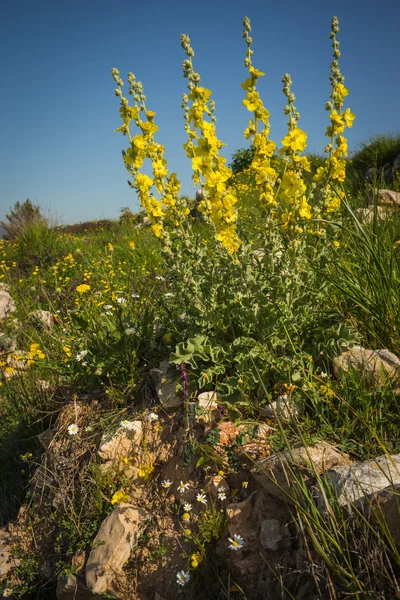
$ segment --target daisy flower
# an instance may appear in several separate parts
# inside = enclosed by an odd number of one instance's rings
[[[192,509],[192,504],[190,503],[184,503],[183,507],[185,511],[186,512],[190,512]]]
[[[122,305],[126,304],[127,301],[126,298],[122,297],[120,297],[117,299],[117,303],[121,304]]]
[[[189,572],[186,572],[182,570],[183,571],[178,572],[176,576],[177,578],[177,583],[182,586],[184,586],[188,581],[189,583],[190,577]]]
[[[243,548],[244,542],[243,538],[239,535],[235,534],[234,533],[233,538],[228,538],[229,542],[231,542],[229,546],[229,548],[236,551],[237,550]]]
[[[218,492],[218,499],[222,501],[226,499],[226,494],[224,490],[222,490]]]
[[[161,485],[164,489],[168,489],[172,484],[172,482],[171,481],[167,479],[168,480],[163,480],[161,484]]]
[[[196,498],[198,502],[200,502],[205,505],[207,504],[207,500],[205,494],[197,494]]]
[[[180,493],[182,493],[189,489],[189,484],[185,483],[185,484],[181,481],[177,489]]]
[[[11,596],[13,592],[13,590],[9,588],[5,588],[3,592],[3,597],[11,597]]]
[[[148,422],[154,422],[158,420],[159,418],[159,417],[156,413],[152,412],[147,415]]]
[[[125,329],[125,334],[128,335],[132,335],[136,333],[136,329],[134,327],[130,327]]]
[[[78,433],[79,429],[78,425],[74,424],[72,424],[68,426],[68,431],[69,435],[76,435]]]

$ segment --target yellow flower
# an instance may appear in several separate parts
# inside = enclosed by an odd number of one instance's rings
[[[335,247],[339,247],[340,246],[340,242],[336,240],[333,242],[333,244]]]
[[[349,128],[351,128],[353,124],[353,120],[355,119],[355,115],[352,113],[351,112],[349,108],[348,107],[343,115],[343,119],[345,123],[345,125]]]
[[[196,569],[202,560],[203,560],[201,555],[198,551],[197,553],[191,555],[191,564],[192,568]]]
[[[134,241],[130,241],[129,244],[130,248],[133,249],[135,248],[135,243]]]
[[[285,136],[282,141],[285,150],[290,149],[294,151],[298,151],[301,152],[305,149],[306,145],[307,137],[306,133],[299,128],[296,127]]]
[[[151,474],[154,470],[154,466],[152,465],[140,464],[139,466],[139,470],[138,475],[145,480],[149,478]]]
[[[111,501],[111,504],[117,504],[123,502],[127,502],[129,498],[128,497],[124,490],[121,489],[113,494]]]
[[[90,285],[86,284],[82,284],[76,287],[76,291],[80,294],[81,294],[89,290],[90,289]]]
[[[66,346],[63,346],[63,349],[65,353],[68,356],[66,357],[70,357],[71,355],[71,351],[70,347]]]
[[[311,212],[311,206],[307,203],[306,196],[303,196],[301,202],[299,210],[299,216],[303,218],[310,219],[312,215]]]
[[[338,103],[341,104],[343,103],[345,97],[348,95],[349,91],[342,83],[338,83],[340,84],[337,84],[334,90],[336,97]]]
[[[186,512],[182,516],[182,520],[186,522],[190,520],[190,514]]]

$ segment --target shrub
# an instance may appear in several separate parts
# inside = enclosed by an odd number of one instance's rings
[[[33,223],[47,225],[46,219],[42,214],[39,206],[33,205],[31,201],[28,199],[22,204],[18,201],[6,216],[7,221],[1,221],[0,225],[5,231],[4,238],[8,240],[14,240],[18,238],[22,235],[29,225]]]

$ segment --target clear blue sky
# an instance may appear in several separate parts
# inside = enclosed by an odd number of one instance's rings
[[[399,24],[400,4],[397,0],[352,0],[329,2],[323,0],[247,1],[230,0],[113,2],[109,0],[35,0],[2,0],[0,26],[1,75],[0,110],[0,220],[11,205],[29,198],[54,213],[65,223],[117,216],[122,205],[138,210],[136,195],[127,185],[128,174],[123,165],[121,151],[128,140],[113,130],[121,126],[110,68],[118,67],[125,82],[127,72],[132,71],[143,82],[149,108],[157,112],[157,140],[165,146],[170,169],[178,172],[183,193],[193,194],[190,166],[181,146],[186,141],[180,104],[186,83],[182,76],[181,63],[184,58],[179,39],[182,32],[190,35],[195,52],[195,67],[202,77],[202,84],[212,89],[216,105],[218,137],[228,144],[225,156],[246,145],[243,133],[249,115],[241,103],[244,94],[239,84],[247,75],[243,63],[245,43],[241,36],[243,16],[251,18],[255,66],[268,73],[259,86],[265,105],[271,111],[271,137],[278,143],[285,133],[281,77],[286,71],[291,74],[302,126],[308,133],[308,150],[323,152],[327,114],[323,107],[329,95],[329,69],[332,51],[329,38],[331,16],[336,15],[340,20],[341,67],[350,91],[346,104],[358,116],[348,136],[351,149],[375,133],[387,133],[400,130]]]

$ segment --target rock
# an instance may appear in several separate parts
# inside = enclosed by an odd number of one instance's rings
[[[354,505],[363,511],[375,525],[384,519],[396,545],[400,546],[400,454],[389,456],[383,455],[373,460],[368,460],[348,466],[334,466],[324,474],[324,479],[334,491],[338,502],[342,506]],[[317,499],[317,506],[322,512],[325,508],[323,495],[319,492]]]
[[[260,542],[264,549],[274,551],[281,549],[288,548],[290,545],[290,541],[289,532],[286,525],[277,519],[271,518],[273,519],[266,519],[261,523]]]
[[[219,410],[218,405],[220,401],[220,395],[213,391],[209,391],[207,392],[203,392],[198,395],[198,404],[197,406],[200,412],[197,416],[197,422],[207,424],[221,419],[221,414]]]
[[[375,189],[369,191],[366,197],[367,203],[372,206],[375,202],[380,206],[400,207],[400,192],[396,192],[391,190],[383,189]]]
[[[254,501],[257,491],[254,491],[248,498],[241,502],[229,504],[226,509],[226,513],[228,521],[229,536],[236,534],[242,536],[247,547],[251,547],[252,544],[255,544],[258,536],[258,531],[254,526],[253,511]]]
[[[29,313],[27,318],[33,325],[49,330],[53,327],[53,316],[50,311],[40,310],[36,310]]]
[[[87,587],[95,594],[112,593],[112,579],[117,578],[128,559],[133,548],[136,544],[144,522],[149,514],[144,510],[122,502],[102,523],[94,541],[85,569]]]
[[[372,223],[374,220],[374,207],[358,208],[353,211],[355,216],[360,222],[365,223]],[[378,219],[385,220],[388,216],[388,212],[387,207],[377,206],[377,215]]]
[[[184,401],[183,395],[176,391],[177,378],[170,373],[170,366],[167,360],[160,363],[160,367],[157,369],[151,369],[149,374],[154,384],[157,395],[163,408],[167,410],[178,408]]]
[[[279,396],[277,400],[272,402],[268,405],[263,408],[263,413],[267,418],[274,419],[282,419],[288,421],[295,421],[301,416],[303,407],[298,403],[296,403],[288,398],[285,394],[281,396]]]
[[[4,290],[0,290],[0,320],[2,320],[9,316],[10,314],[15,312],[16,310],[15,304],[8,291]]]
[[[12,550],[13,542],[10,534],[7,530],[5,526],[0,529],[0,580],[5,580],[19,564],[20,564],[21,560],[16,558],[12,555]]]
[[[212,477],[210,481],[207,483],[206,488],[207,492],[215,498],[217,498],[218,493],[224,491],[228,497],[230,491],[229,486],[226,480],[220,475],[217,475]]]
[[[400,359],[394,354],[386,349],[374,350],[366,349],[361,346],[354,346],[334,359],[333,364],[333,369],[336,377],[340,377],[344,372],[348,372],[351,367],[362,373],[367,380],[369,384],[376,388],[382,387],[388,378],[395,381],[400,377]]]
[[[69,574],[68,576],[59,576],[57,580],[56,596],[57,600],[91,600],[98,597],[89,590],[84,584],[79,577],[73,574]]]
[[[27,371],[29,368],[27,361],[29,357],[27,352],[18,350],[16,350],[12,353],[7,355],[6,362],[7,362],[7,366],[12,368],[18,371]]]
[[[132,421],[129,428],[119,428],[111,439],[106,441],[103,439],[100,445],[98,453],[104,461],[115,461],[121,458],[129,457],[140,444],[142,438],[143,432],[142,433],[143,423],[140,421]]]
[[[262,486],[265,490],[273,496],[290,500],[290,490],[293,479],[293,471],[300,475],[310,485],[315,481],[315,473],[320,475],[334,466],[339,465],[349,466],[351,462],[347,454],[341,452],[326,442],[318,442],[314,447],[305,447],[299,444],[293,447],[291,451],[285,450],[261,460],[253,470],[252,475]]]

